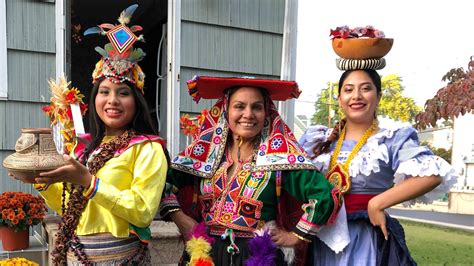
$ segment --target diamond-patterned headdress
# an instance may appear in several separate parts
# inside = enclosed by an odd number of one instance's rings
[[[120,24],[117,25],[106,23],[101,24],[96,27],[88,28],[83,35],[98,34],[107,36],[110,42],[103,47],[105,48],[97,47],[94,49],[103,56],[96,65],[93,74],[92,72],[93,83],[106,78],[115,83],[129,82],[133,84],[143,93],[144,82],[145,74],[137,63],[143,59],[146,54],[141,48],[133,49],[133,44],[137,41],[144,41],[143,34],[137,37],[134,33],[142,30],[141,26],[136,25],[129,27],[127,25],[138,6],[139,5],[135,4],[122,11],[118,20]]]

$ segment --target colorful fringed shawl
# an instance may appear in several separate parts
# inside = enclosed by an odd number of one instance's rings
[[[227,97],[223,97],[214,105],[206,116],[200,128],[200,132],[197,139],[193,142],[174,158],[171,164],[172,168],[197,176],[207,178],[211,178],[218,168],[225,150],[229,129],[226,116],[227,110]],[[286,170],[309,169],[315,169],[311,161],[298,143],[293,133],[279,115],[272,101],[268,99],[269,104],[256,157],[256,161],[252,163],[251,171],[271,171]]]

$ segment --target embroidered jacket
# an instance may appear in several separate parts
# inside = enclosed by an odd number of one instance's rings
[[[281,214],[289,214],[290,208],[304,210],[303,214],[296,218],[294,232],[304,239],[317,233],[320,226],[332,220],[338,209],[336,192],[322,174],[317,171],[296,140],[292,132],[282,120],[271,101],[268,108],[258,147],[255,151],[255,156],[249,161],[237,167],[233,176],[228,176],[227,171],[233,163],[227,153],[226,146],[229,130],[226,118],[226,96],[215,104],[202,122],[198,138],[173,159],[171,165],[172,169],[168,174],[165,194],[160,207],[162,215],[166,215],[170,212],[182,208],[189,214],[188,209],[193,209],[200,213],[202,218],[212,231],[224,228],[231,228],[252,236],[253,231],[261,227],[264,222],[277,219],[279,189],[302,202],[298,205],[292,204],[281,210]],[[179,205],[173,192],[178,192],[185,198],[197,197]]]

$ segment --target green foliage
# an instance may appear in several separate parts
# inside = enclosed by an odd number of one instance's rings
[[[452,148],[448,150],[447,150],[443,148],[438,148],[434,147],[427,142],[422,142],[421,145],[426,146],[432,150],[434,154],[442,158],[448,162],[451,163],[452,153]]]
[[[316,112],[313,115],[312,120],[312,124],[325,125],[329,127],[333,127],[335,123],[341,119],[342,115],[337,100],[337,83],[332,83],[333,87],[332,90],[332,94],[330,88],[332,84],[328,83],[328,87],[322,90],[318,95],[318,99],[315,103],[315,108]],[[333,112],[334,116],[330,118],[331,122],[331,125],[329,125],[329,109],[334,110]]]
[[[413,122],[416,115],[421,109],[412,98],[404,96],[404,88],[402,85],[402,78],[395,74],[391,74],[382,77],[382,98],[379,104],[378,111],[378,115],[388,117],[396,121],[409,122]],[[334,126],[335,122],[340,120],[343,115],[337,103],[337,96],[338,86],[336,81],[332,83],[328,83],[328,87],[322,90],[318,96],[315,106],[315,112],[312,118],[312,123],[315,124],[328,125],[329,119],[328,120],[329,108],[336,110],[333,118],[331,118],[331,123],[330,127]],[[330,87],[333,84],[332,97],[330,97]]]
[[[446,119],[448,120],[443,120],[441,123],[441,125],[445,127],[449,127],[453,128],[454,126],[454,121],[451,119]]]
[[[390,74],[382,77],[382,98],[379,104],[378,114],[392,119],[397,121],[408,122],[413,122],[416,115],[422,109],[417,106],[413,98],[403,96],[404,91],[404,87],[402,85],[402,78],[395,74]]]
[[[474,265],[474,233],[470,231],[459,230],[419,223],[404,221],[401,222],[405,230],[406,242],[413,258],[420,265]]]

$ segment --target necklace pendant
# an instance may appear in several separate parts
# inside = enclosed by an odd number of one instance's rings
[[[246,162],[248,163],[243,164],[242,169],[245,170],[249,170],[253,167],[252,166],[250,162]]]
[[[351,186],[351,181],[350,176],[343,165],[337,163],[326,173],[326,177],[327,179],[334,187],[338,188],[339,192],[342,194],[344,194],[350,190]]]

